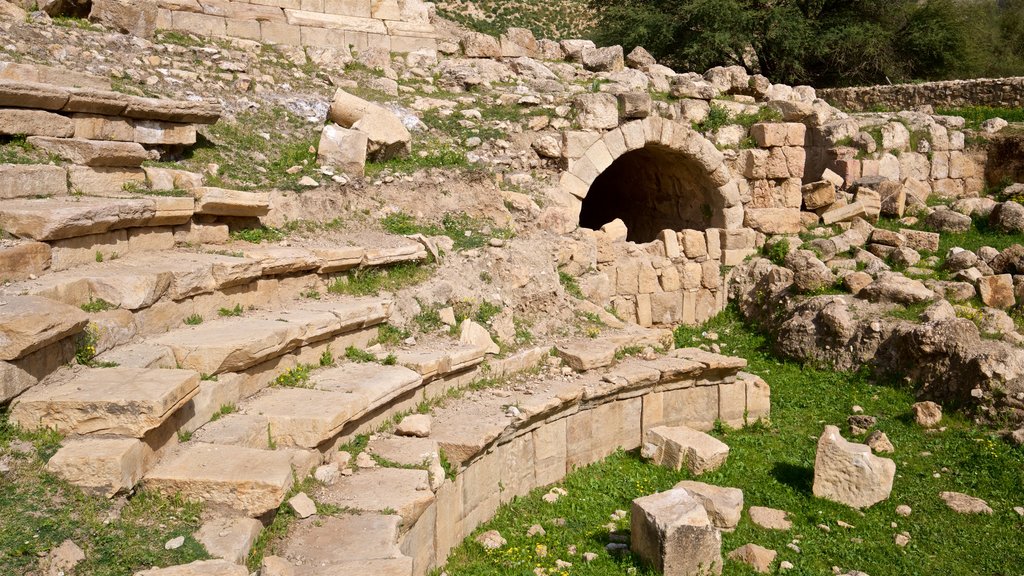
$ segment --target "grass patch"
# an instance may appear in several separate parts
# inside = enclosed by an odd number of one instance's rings
[[[411,336],[409,331],[393,325],[389,323],[385,323],[378,326],[378,334],[374,342],[385,345],[397,345]]]
[[[284,372],[275,379],[272,385],[279,387],[302,388],[312,388],[310,381],[310,373],[314,366],[307,364],[299,364],[299,365]]]
[[[241,229],[230,232],[230,236],[232,240],[244,241],[255,244],[260,244],[264,242],[277,242],[285,238],[284,232],[275,228],[269,227],[256,228]]]
[[[102,497],[88,495],[50,474],[44,465],[60,445],[61,437],[53,431],[28,432],[8,422],[6,410],[0,410],[0,459],[11,469],[3,474],[3,487],[0,494],[0,574],[36,574],[40,557],[70,538],[86,552],[86,559],[76,567],[75,573],[99,576],[122,576],[155,566],[177,565],[208,557],[205,551],[191,536],[200,526],[200,505],[143,491],[132,497],[118,515],[111,515],[114,503]],[[186,536],[185,545],[176,550],[164,550],[164,543],[175,536]]]
[[[81,305],[80,307],[84,312],[91,313],[103,312],[117,308],[116,306],[100,298],[96,298],[90,297],[89,302]]]
[[[987,120],[998,117],[1010,122],[1024,122],[1024,108],[1006,108],[983,106],[973,106],[969,107],[949,108],[936,108],[935,114],[950,116],[958,116],[964,118],[966,128],[971,129],[979,129],[982,123]]]
[[[946,432],[928,434],[914,424],[909,412],[914,399],[909,390],[874,381],[865,373],[846,373],[779,360],[771,354],[768,339],[749,328],[732,308],[702,327],[677,330],[677,344],[691,346],[703,342],[702,332],[718,332],[723,348],[750,361],[747,370],[765,378],[772,387],[772,422],[734,431],[721,427],[712,433],[730,445],[730,457],[722,468],[699,477],[700,481],[743,489],[746,506],[759,505],[787,509],[795,526],[790,531],[778,532],[756,528],[745,514],[735,532],[723,534],[723,553],[751,542],[779,551],[779,557],[796,565],[788,574],[809,575],[830,574],[832,565],[877,574],[1015,574],[1024,558],[1018,542],[1021,520],[1012,507],[1021,505],[1020,487],[1024,481],[1024,450],[1010,446],[955,414],[945,419]],[[531,573],[536,566],[552,571],[557,560],[577,561],[565,552],[570,544],[599,556],[579,573],[593,575],[649,574],[630,553],[615,557],[607,551],[609,515],[618,509],[629,510],[632,499],[669,488],[690,475],[648,465],[632,453],[618,452],[603,462],[571,473],[562,484],[569,494],[551,505],[542,501],[543,488],[500,508],[495,518],[473,534],[497,528],[508,541],[507,547],[489,553],[469,538],[453,552],[445,571],[452,576],[515,575]],[[811,492],[816,443],[825,424],[838,424],[849,437],[846,419],[855,403],[879,419],[876,428],[886,432],[896,447],[897,476],[891,498],[862,512],[815,498]],[[996,511],[994,516],[958,515],[947,508],[937,494],[950,489],[985,498]],[[725,575],[752,575],[748,567],[726,560]],[[909,530],[911,542],[905,549],[894,546],[894,534]],[[547,535],[528,538],[525,531],[535,522],[546,527]],[[913,516],[903,519],[894,513],[899,504],[911,505]],[[800,555],[786,548],[794,538],[800,538]],[[536,545],[547,546],[548,557],[537,557]],[[565,527],[553,527],[552,518],[566,518]],[[617,528],[628,529],[628,517],[616,523]],[[819,523],[830,526],[830,533],[818,528]],[[854,528],[839,528],[840,519]]]
[[[698,123],[694,123],[693,128],[697,131],[705,134],[712,133],[729,124],[730,120],[730,113],[727,109],[714,103],[712,103],[707,117],[702,121]]]
[[[327,288],[330,293],[360,296],[377,295],[382,291],[395,292],[399,290],[422,282],[429,278],[433,271],[432,267],[408,263],[403,263],[384,268],[361,269],[340,276]]]
[[[218,315],[222,317],[238,317],[242,315],[244,311],[241,304],[237,304],[232,308],[220,308],[218,311]]]
[[[184,324],[191,326],[199,325],[203,323],[204,320],[202,316],[198,314],[192,314],[183,320]]]
[[[513,230],[496,226],[491,220],[472,217],[464,213],[447,213],[443,215],[439,224],[419,222],[415,217],[401,212],[390,214],[381,220],[382,228],[389,233],[403,235],[422,234],[426,236],[446,236],[452,239],[455,251],[460,251],[482,247],[488,244],[491,239],[509,239],[515,236]]]
[[[564,289],[569,295],[581,300],[585,299],[584,295],[578,283],[577,278],[566,272],[560,270],[558,273],[559,275],[559,280]]]
[[[377,357],[371,353],[353,346],[346,347],[345,357],[352,362],[361,363],[372,363],[377,361]]]

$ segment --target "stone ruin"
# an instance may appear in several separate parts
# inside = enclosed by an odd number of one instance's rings
[[[391,362],[324,366],[299,388],[272,386],[279,378],[349,346],[365,348],[403,304],[390,297],[320,296],[340,273],[425,261],[439,254],[431,238],[392,238],[388,245],[231,245],[228,230],[259,222],[275,208],[273,194],[208,187],[197,173],[143,166],[144,161],[196,144],[197,125],[218,121],[218,103],[141,98],[114,92],[100,80],[37,66],[0,64],[0,133],[24,135],[62,163],[0,166],[0,226],[11,238],[0,245],[0,402],[9,404],[11,421],[29,429],[53,428],[67,437],[47,468],[76,485],[110,498],[138,487],[198,499],[223,516],[204,527],[199,538],[220,560],[198,563],[184,572],[146,571],[141,574],[241,574],[248,549],[297,479],[313,475],[322,482],[321,501],[369,513],[302,525],[263,566],[263,575],[370,570],[384,574],[425,574],[504,503],[621,449],[637,449],[668,428],[710,430],[716,421],[739,427],[770,415],[769,384],[743,371],[746,361],[699,349],[672,349],[670,326],[701,324],[735,301],[747,316],[768,319],[786,356],[830,361],[843,368],[901,357],[900,338],[933,343],[914,350],[919,367],[898,366],[943,393],[943,369],[957,369],[976,388],[950,390],[948,398],[999,398],[1014,411],[1024,366],[1011,328],[1004,342],[979,341],[943,298],[978,296],[998,310],[1020,298],[1019,250],[961,256],[963,280],[925,283],[891,271],[887,259],[919,264],[920,250],[937,251],[937,233],[874,228],[878,217],[917,214],[939,227],[958,226],[958,214],[985,214],[1015,231],[1024,230],[1012,207],[977,200],[989,169],[984,151],[967,150],[963,119],[918,111],[848,114],[817,98],[813,88],[778,85],[734,67],[680,75],[645,54],[573,40],[538,40],[525,30],[511,30],[500,38],[461,31],[458,45],[436,35],[421,2],[159,1],[154,27],[307,47],[396,50],[436,68],[441,84],[456,94],[500,81],[509,71],[530,87],[530,94],[505,93],[502,102],[534,107],[544,97],[555,113],[528,132],[519,162],[547,174],[546,205],[530,207],[558,269],[578,281],[583,299],[572,304],[616,329],[602,337],[560,340],[554,351],[573,377],[552,379],[510,408],[507,396],[483,395],[469,405],[436,409],[426,437],[373,439],[369,451],[422,469],[388,468],[349,458],[338,446],[425,401],[480,379],[522,372],[547,360],[550,344],[498,358],[476,337],[390,348]],[[409,140],[377,106],[341,91],[320,143],[320,160],[359,178],[367,158],[407,154]],[[662,495],[687,502],[688,516],[648,541],[698,538],[713,570],[721,567],[720,538],[697,486]],[[923,325],[878,319],[896,306],[933,301]],[[564,75],[577,72],[595,80],[592,89],[559,89]],[[718,108],[754,122],[706,127]],[[841,282],[855,295],[798,297]],[[784,266],[756,256],[781,245]],[[928,208],[928,199],[958,200],[950,211]],[[242,317],[216,316],[232,306],[256,309]],[[617,351],[649,347],[643,356],[616,360]],[[798,234],[811,228],[817,237],[804,251]],[[68,365],[88,346],[88,365]],[[452,479],[440,465],[442,455],[457,473]],[[964,333],[974,348],[949,343]],[[111,308],[85,312],[97,300]]]

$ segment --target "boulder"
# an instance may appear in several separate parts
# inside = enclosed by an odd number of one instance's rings
[[[813,492],[815,496],[844,504],[856,508],[865,508],[887,499],[891,492],[896,467],[894,461],[873,455],[869,446],[849,442],[841,437],[838,427],[827,425],[818,443],[815,462]]]
[[[1011,201],[1007,201],[994,206],[989,216],[989,222],[995,228],[1002,231],[1012,233],[1017,233],[1024,232],[1024,206],[1016,202]]]
[[[712,574],[720,574],[722,570],[721,533],[713,526],[702,504],[684,489],[674,489],[634,500],[632,504],[631,525],[631,549],[644,563],[667,576],[694,576]]]
[[[897,273],[887,272],[881,272],[876,280],[858,292],[857,296],[873,302],[887,302],[906,305],[930,301],[936,298],[935,294],[919,281],[908,278]]]
[[[785,266],[794,272],[794,285],[802,292],[813,292],[832,286],[835,282],[835,276],[823,262],[817,258],[814,252],[807,250],[796,250],[786,255]]]
[[[492,36],[486,34],[474,32],[466,32],[461,39],[461,44],[464,54],[468,58],[485,58],[500,59],[502,54],[501,47],[498,39]]]
[[[960,492],[940,492],[940,498],[946,503],[949,508],[958,513],[963,514],[982,514],[993,515],[993,510],[984,500],[961,493]]]
[[[721,530],[730,531],[735,529],[740,521],[744,500],[742,490],[736,488],[722,487],[695,481],[682,481],[674,486],[675,489],[685,489],[695,498],[701,502],[713,524]]]
[[[930,228],[939,232],[954,233],[961,233],[966,232],[971,229],[972,221],[970,217],[949,209],[937,209],[925,218],[925,224]]]
[[[108,27],[120,32],[144,38],[150,38],[155,34],[158,8],[156,0],[92,0],[92,6],[89,16],[90,21],[98,22]]]
[[[365,173],[365,166],[368,144],[368,137],[365,133],[355,130],[350,130],[333,123],[329,123],[323,128],[318,148],[318,162],[323,166],[330,166],[352,177],[362,177]]]
[[[657,64],[656,59],[645,49],[641,46],[637,46],[625,57],[625,63],[632,68],[642,69]]]
[[[932,428],[936,426],[941,422],[942,416],[942,409],[940,405],[934,402],[929,401],[917,402],[912,406],[912,410],[916,424],[926,428]]]
[[[882,215],[899,218],[903,216],[906,208],[907,196],[905,186],[899,182],[889,180],[885,180],[880,183],[877,190],[880,196],[881,204],[880,210]]]
[[[729,452],[729,447],[719,440],[705,433],[684,426],[672,427],[662,426],[648,430],[645,439],[642,454],[656,464],[679,471],[684,465],[692,474],[697,475],[714,470],[724,464]]]
[[[594,72],[614,72],[623,70],[624,66],[624,61],[623,48],[617,45],[600,48],[583,48],[581,55],[581,62],[586,70]]]
[[[1000,309],[1008,309],[1014,306],[1016,302],[1013,277],[1009,274],[1002,274],[1000,275],[991,275],[980,278],[977,283],[978,293],[983,303],[987,306]]]
[[[749,543],[734,550],[727,555],[729,559],[735,561],[740,562],[749,566],[757,573],[770,573],[772,565],[777,557],[777,551],[765,548],[756,544]]]
[[[836,201],[836,189],[835,185],[827,181],[819,181],[804,185],[801,189],[803,201],[805,208],[812,211],[829,206]]]
[[[370,160],[381,161],[409,154],[411,147],[411,135],[400,119],[389,110],[339,89],[335,94],[328,113],[328,119],[343,127],[365,133],[368,139],[367,156]]]
[[[460,342],[464,344],[469,344],[485,350],[485,353],[492,354],[496,354],[500,353],[500,348],[493,340],[487,330],[480,325],[469,319],[465,319],[460,326]]]

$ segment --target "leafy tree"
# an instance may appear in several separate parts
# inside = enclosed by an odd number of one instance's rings
[[[599,26],[595,39],[603,43],[618,43],[629,49],[640,44],[664,61],[680,69],[699,71],[718,65],[739,65],[777,81],[829,86],[973,76],[988,70],[1024,70],[1019,57],[1010,55],[1024,54],[1024,0],[909,0],[589,0],[597,13]]]

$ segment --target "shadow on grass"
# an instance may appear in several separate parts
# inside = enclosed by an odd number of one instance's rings
[[[779,462],[774,465],[771,474],[778,481],[802,493],[811,494],[812,490],[814,473],[813,468],[784,462]]]

